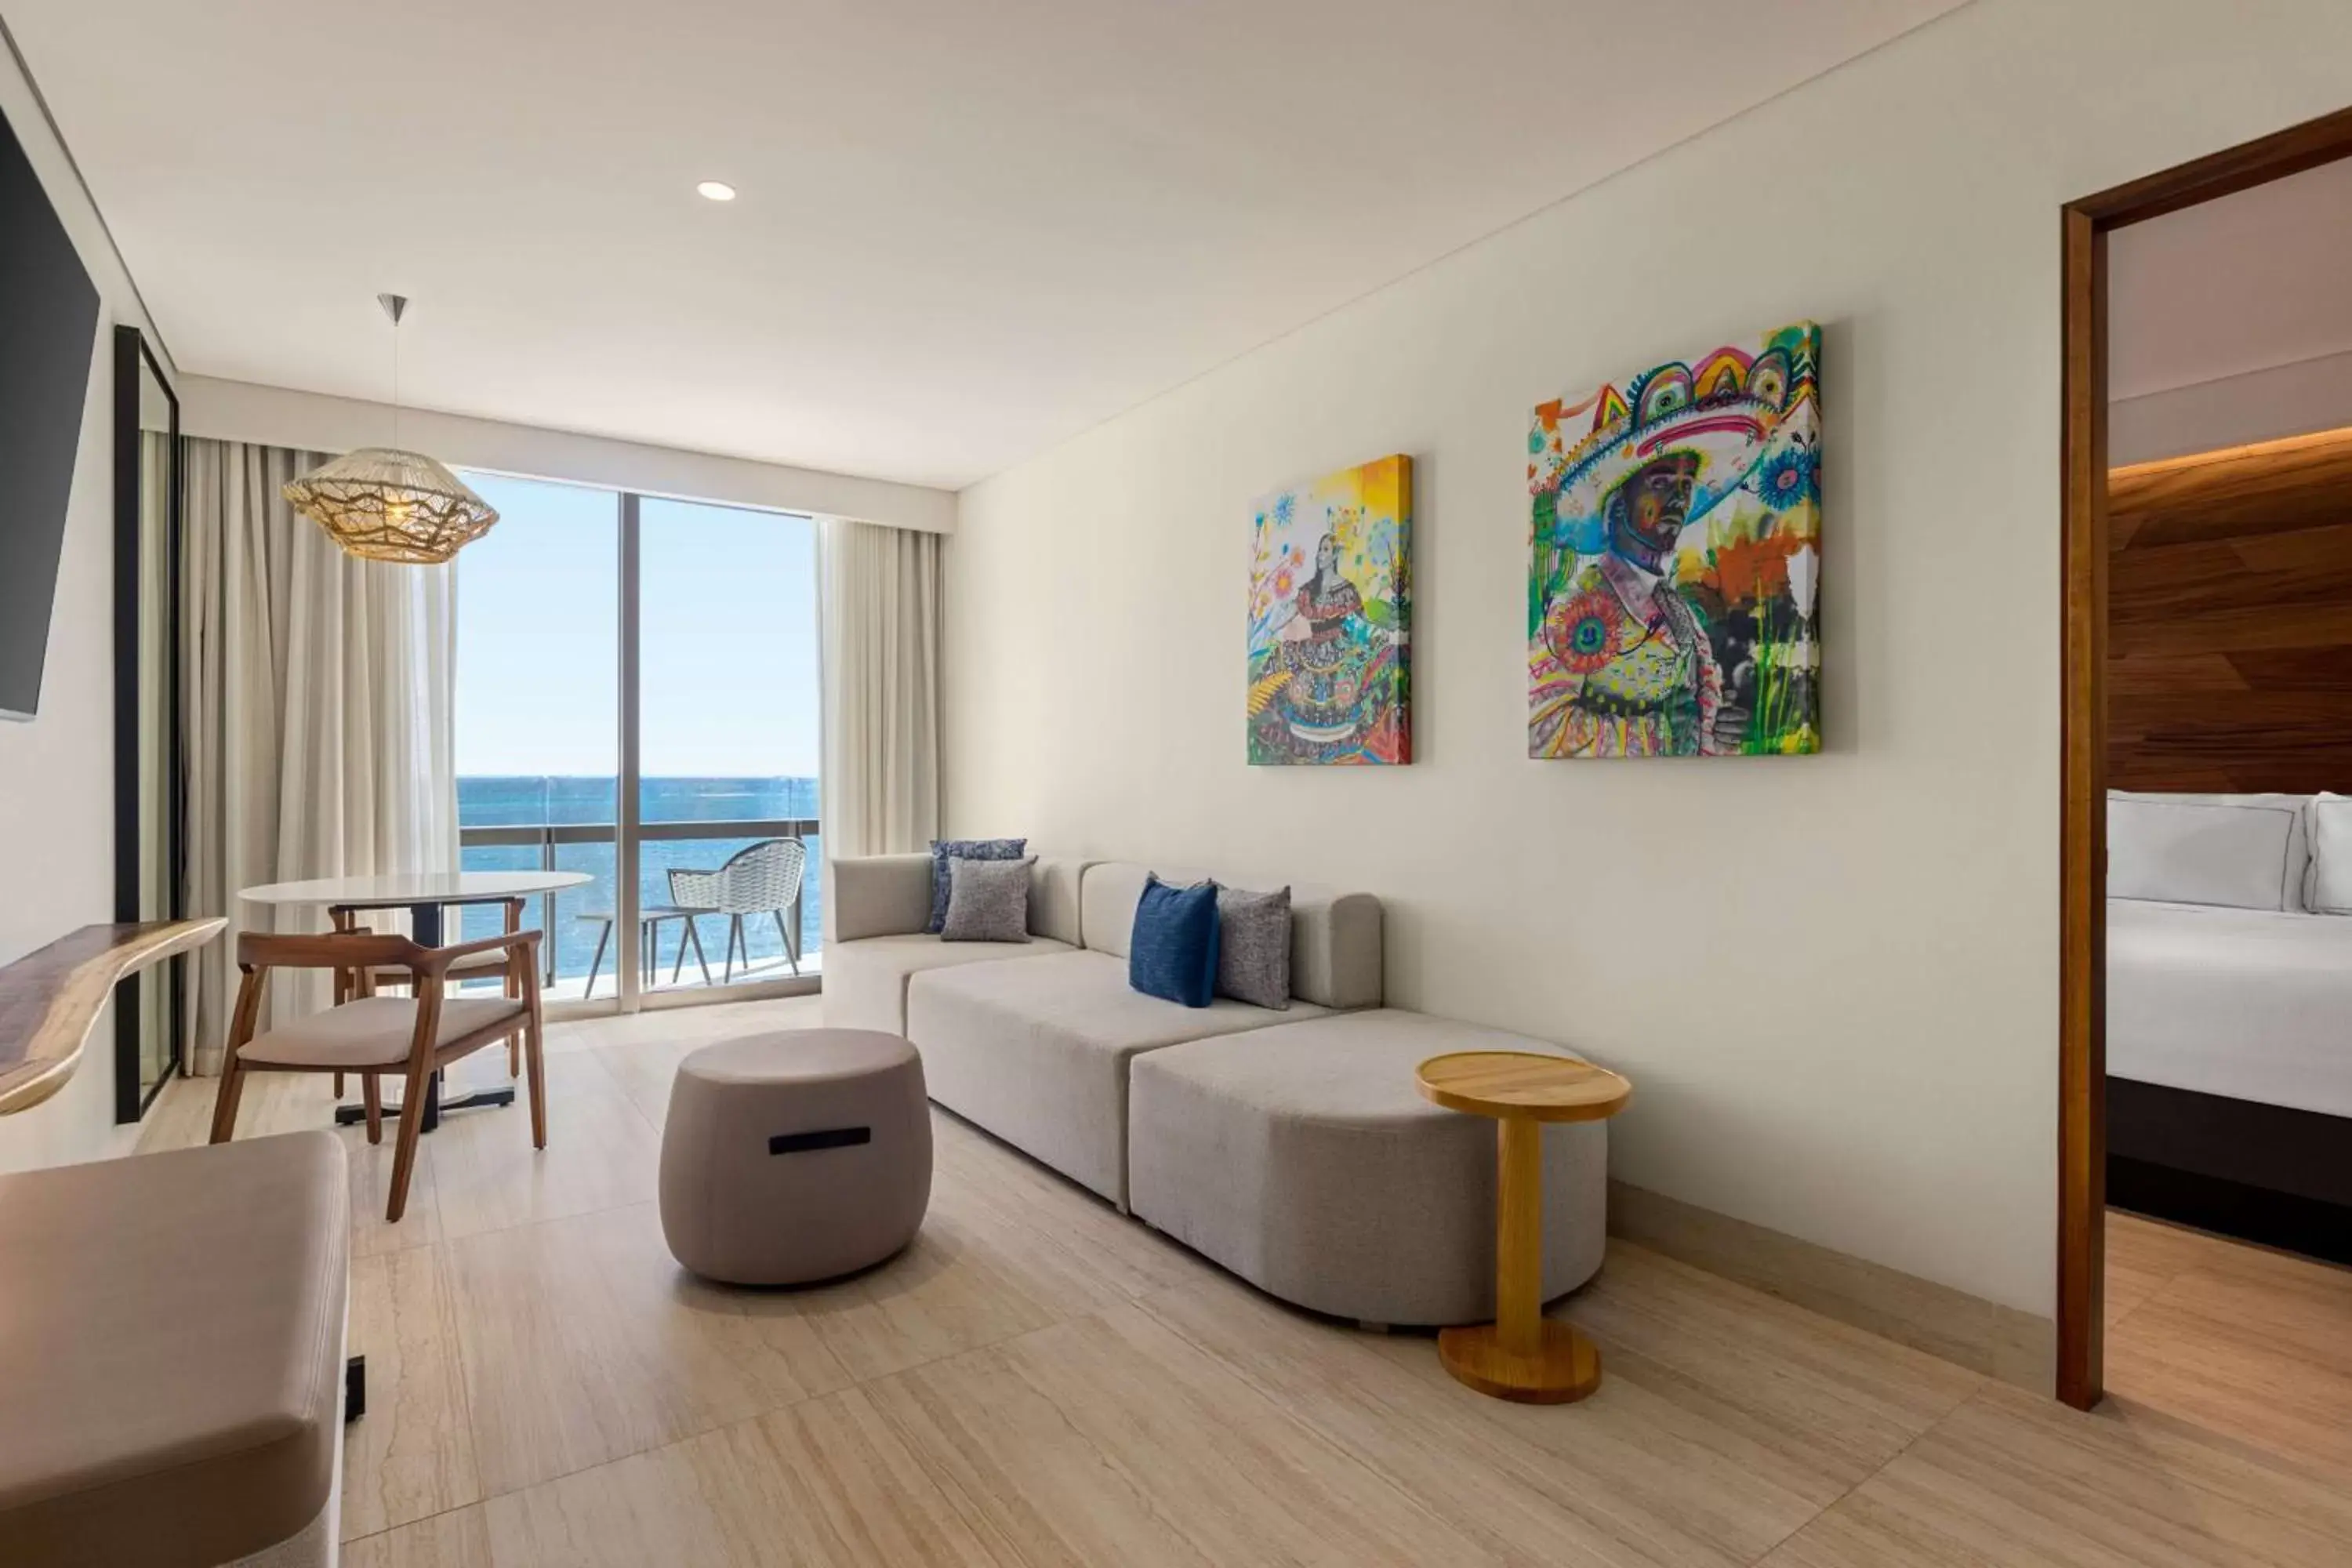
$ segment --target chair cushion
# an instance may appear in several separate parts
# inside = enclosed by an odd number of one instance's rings
[[[350,1204],[344,1149],[331,1133],[315,1131],[0,1176],[0,1279],[5,1279],[5,1331],[0,1331],[0,1563],[219,1563],[243,1558],[294,1537],[320,1514],[330,1496],[340,1426]]]
[[[401,1066],[407,1061],[415,1025],[416,1002],[406,997],[371,997],[353,1001],[293,1021],[264,1033],[239,1048],[239,1058],[252,1065],[347,1069]],[[502,998],[446,998],[441,1005],[436,1048],[503,1020],[523,1021],[529,1010],[519,1001]]]

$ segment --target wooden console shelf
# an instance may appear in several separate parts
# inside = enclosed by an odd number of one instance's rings
[[[77,1068],[88,1037],[116,983],[148,965],[210,941],[226,927],[223,918],[184,921],[89,925],[0,969],[0,1114],[14,1113],[41,1102],[58,1091]]]

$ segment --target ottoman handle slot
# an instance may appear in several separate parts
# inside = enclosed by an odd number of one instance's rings
[[[872,1142],[871,1127],[857,1126],[772,1135],[768,1141],[770,1154],[776,1155],[866,1144]]]

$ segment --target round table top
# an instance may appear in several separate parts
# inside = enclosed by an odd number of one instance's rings
[[[489,900],[536,894],[583,886],[595,880],[590,873],[573,871],[522,870],[383,874],[283,882],[242,889],[238,897],[255,903],[277,906],[347,906],[354,908],[381,908]]]
[[[1483,1116],[1564,1122],[1602,1120],[1621,1110],[1633,1092],[1630,1081],[1619,1074],[1577,1058],[1517,1051],[1473,1051],[1441,1055],[1423,1061],[1416,1070],[1417,1088],[1425,1099],[1449,1109]]]

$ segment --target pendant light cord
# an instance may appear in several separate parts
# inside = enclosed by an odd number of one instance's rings
[[[392,358],[393,405],[392,413],[393,446],[397,450],[400,446],[400,387],[399,375],[400,355],[400,321],[396,316],[394,321],[394,336]]]

